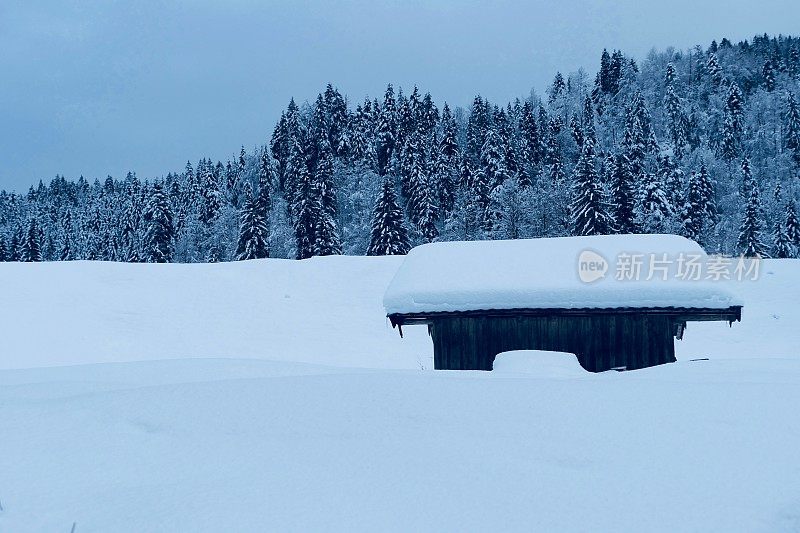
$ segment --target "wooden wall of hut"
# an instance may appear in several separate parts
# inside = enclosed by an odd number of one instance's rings
[[[436,369],[492,370],[495,356],[503,352],[517,350],[544,350],[574,353],[583,367],[589,371],[597,372],[619,367],[637,369],[675,361],[674,348],[675,318],[667,315],[629,314],[605,314],[590,316],[505,316],[501,317],[455,316],[436,318],[428,325],[434,344],[434,365]]]

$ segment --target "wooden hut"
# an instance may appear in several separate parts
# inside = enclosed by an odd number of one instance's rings
[[[681,338],[688,321],[740,321],[742,307],[720,282],[708,281],[702,269],[710,261],[700,246],[691,240],[671,235],[629,235],[498,241],[453,242],[428,244],[412,249],[387,290],[384,303],[389,321],[401,331],[403,326],[425,324],[433,340],[435,369],[491,370],[496,354],[514,350],[544,350],[574,353],[585,370],[637,369],[675,361],[674,338]]]

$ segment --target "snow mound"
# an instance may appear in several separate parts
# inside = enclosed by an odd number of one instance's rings
[[[520,350],[516,351],[504,352],[496,357],[493,367],[493,372],[501,374],[523,374],[534,377],[547,378],[565,378],[586,377],[590,374],[581,367],[575,355],[571,353],[536,350]]]
[[[384,307],[388,314],[447,312],[495,309],[526,309],[637,308],[660,307],[724,309],[741,303],[720,283],[709,281],[689,281],[678,276],[678,258],[695,258],[702,263],[709,258],[696,242],[676,235],[610,235],[606,236],[529,239],[497,241],[448,242],[427,244],[414,248],[408,255],[384,295]],[[615,267],[623,258],[633,256],[643,261],[638,279],[617,279]],[[650,258],[669,263],[664,271],[657,270],[650,276]]]

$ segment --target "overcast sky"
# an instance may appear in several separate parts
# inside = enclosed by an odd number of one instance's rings
[[[292,95],[300,101],[311,100],[330,81],[353,99],[382,95],[387,82],[431,92],[436,101],[466,106],[477,92],[499,103],[528,94],[532,87],[541,92],[557,70],[568,72],[582,66],[594,73],[603,47],[619,48],[640,59],[652,48],[686,48],[726,36],[735,41],[762,32],[800,34],[800,2],[794,0],[547,1],[543,0],[473,1],[353,1],[318,0],[275,2],[264,0],[139,0],[135,1],[83,0],[68,1],[2,0],[0,7],[0,188],[20,190],[58,173],[71,177],[121,177],[132,169],[142,178],[158,176],[205,156],[224,160],[244,144],[248,149],[267,140],[277,117]]]

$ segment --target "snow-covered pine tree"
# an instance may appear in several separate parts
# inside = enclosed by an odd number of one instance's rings
[[[174,249],[174,232],[172,215],[167,197],[160,183],[155,183],[150,192],[150,199],[145,212],[144,221],[146,229],[143,241],[143,258],[146,262],[157,263],[166,263],[171,262]]]
[[[306,259],[314,255],[318,222],[322,215],[323,211],[320,198],[313,183],[313,178],[304,165],[294,187],[296,190],[292,208],[295,236],[295,240],[297,259]]]
[[[446,217],[453,207],[458,179],[458,166],[459,150],[457,136],[457,125],[446,102],[442,111],[440,125],[442,134],[438,146],[438,151],[435,156],[434,170],[435,181],[438,185],[438,201],[443,213]]]
[[[269,257],[269,231],[267,221],[263,215],[262,208],[259,204],[258,198],[254,198],[250,184],[245,183],[245,197],[243,206],[241,210],[239,233],[235,255],[236,260],[260,259]]]
[[[362,106],[358,106],[350,123],[350,159],[354,165],[366,169],[373,170],[377,170],[377,155],[375,149],[375,140],[373,131],[371,105],[368,98]]]
[[[31,217],[25,235],[19,260],[25,262],[42,262],[41,245],[41,238],[40,229],[36,217]]]
[[[396,145],[396,117],[394,93],[392,85],[389,84],[385,92],[383,104],[380,110],[380,114],[376,132],[377,140],[377,146],[376,150],[378,171],[381,176],[387,173]]]
[[[479,94],[474,99],[471,107],[467,123],[466,155],[471,159],[471,164],[478,166],[480,159],[481,149],[485,141],[487,132],[492,124],[492,116],[489,103],[483,99]]]
[[[289,135],[287,124],[286,112],[282,112],[277,122],[272,134],[269,145],[272,156],[276,163],[276,172],[280,186],[282,187],[284,183],[286,167],[288,163],[288,159],[290,150]]]
[[[741,197],[745,199],[749,198],[750,194],[752,190],[753,182],[752,172],[750,159],[745,156],[742,160],[740,167],[742,176],[742,180],[739,187],[739,193]]]
[[[642,197],[637,210],[637,225],[643,231],[647,233],[664,233],[669,231],[673,210],[665,192],[659,174],[646,173],[645,178],[645,184]]]
[[[319,220],[316,225],[316,230],[315,241],[313,251],[314,255],[319,256],[338,255],[342,253],[342,247],[335,218],[324,208],[324,193],[320,184],[316,183],[316,193],[321,199],[322,207]]]
[[[797,103],[793,94],[790,92],[787,96],[787,102],[785,138],[785,144],[786,148],[792,151],[795,162],[800,165],[800,107]]]
[[[800,253],[800,222],[798,222],[796,207],[795,202],[790,200],[786,204],[785,209],[786,215],[784,225],[785,230],[790,243]]]
[[[423,174],[419,176],[414,189],[414,218],[417,231],[426,242],[432,242],[439,234],[438,229],[436,224],[439,218],[439,208],[436,199],[436,193],[431,177]]]
[[[667,154],[660,158],[660,172],[666,196],[674,216],[679,215],[685,201],[684,194],[684,178],[683,171],[679,165]]]
[[[725,116],[721,136],[720,147],[721,155],[725,160],[730,161],[737,157],[741,149],[743,103],[741,91],[736,83],[732,83],[728,93],[725,110]]]
[[[404,143],[401,150],[401,162],[399,166],[401,191],[402,196],[406,202],[406,206],[411,220],[416,224],[414,200],[415,202],[415,189],[418,185],[426,171],[425,166],[425,154],[422,148],[423,142],[420,133],[415,131],[405,137]]]
[[[773,237],[773,247],[772,256],[779,259],[790,258],[794,257],[796,253],[794,247],[791,243],[783,225],[779,220],[774,224]]]
[[[520,149],[522,160],[523,171],[528,177],[529,181],[535,173],[535,169],[539,165],[541,152],[541,142],[540,133],[531,103],[527,101],[522,105],[521,115],[519,121]]]
[[[718,85],[722,83],[723,79],[723,73],[716,54],[712,52],[708,56],[705,68],[714,84]]]
[[[587,141],[584,146],[574,172],[573,179],[573,200],[571,206],[571,221],[574,235],[600,235],[612,233],[613,221],[607,210],[602,187],[600,183],[596,168],[596,160],[593,143]]]
[[[699,185],[701,193],[701,204],[708,222],[713,223],[717,220],[717,212],[715,184],[711,178],[705,163],[702,163],[699,171],[697,175]]]
[[[550,119],[548,125],[548,134],[546,146],[545,164],[547,167],[550,180],[555,184],[561,184],[565,179],[564,166],[563,166],[561,145],[559,141],[559,135],[563,126],[561,118],[557,116]]]
[[[289,212],[292,219],[296,216],[296,209],[299,195],[303,181],[308,179],[309,171],[306,154],[305,136],[298,136],[293,142],[285,171],[284,192]]]
[[[376,201],[373,211],[370,241],[366,254],[372,256],[387,255],[404,255],[411,249],[402,210],[398,204],[393,184],[390,179],[385,179],[379,196]]]
[[[584,142],[584,132],[579,120],[576,114],[573,114],[570,120],[569,125],[570,131],[572,135],[573,139],[579,150],[583,150],[582,149]]]
[[[738,251],[746,257],[768,257],[767,247],[763,241],[763,213],[758,186],[753,182],[746,206],[742,223],[740,229],[737,245]]]
[[[631,168],[625,152],[621,152],[615,157],[611,171],[611,196],[612,216],[615,231],[621,234],[637,233],[635,210],[635,204],[636,196]]]
[[[8,261],[16,262],[21,260],[21,256],[23,241],[24,241],[22,228],[20,224],[18,224],[15,230],[12,232],[8,248]]]
[[[0,234],[0,262],[4,262],[9,261],[9,255],[7,250],[7,246],[5,237],[1,231]]]
[[[686,124],[686,118],[684,114],[682,103],[676,92],[674,85],[674,66],[669,62],[667,69],[667,74],[665,78],[666,84],[666,90],[664,100],[664,107],[666,112],[667,122],[667,129],[672,146],[674,155],[676,159],[681,159],[685,152],[687,143]]]
[[[505,163],[506,163],[502,139],[494,129],[490,128],[487,132],[484,144],[481,148],[479,173],[483,174],[483,179],[491,190],[500,185],[509,177],[509,173]]]
[[[586,96],[584,100],[583,109],[582,124],[585,138],[597,146],[597,138],[595,122],[595,114],[591,96]]]
[[[266,148],[263,148],[260,153],[258,171],[258,189],[256,197],[257,208],[267,222],[269,215],[272,205],[272,189],[274,185],[274,171],[271,159]]]
[[[63,261],[69,261],[75,259],[72,240],[73,231],[71,210],[67,209],[62,216],[60,227],[60,245],[58,253],[58,260]]]
[[[764,80],[764,86],[767,92],[772,92],[775,88],[775,78],[774,67],[772,62],[769,58],[764,61],[762,69],[762,76]]]
[[[686,202],[682,210],[682,234],[687,237],[697,241],[701,236],[707,225],[707,216],[704,204],[704,196],[703,187],[697,172],[692,172],[690,176]]]
[[[331,147],[326,138],[322,138],[318,142],[316,155],[317,159],[314,177],[315,184],[319,191],[322,205],[325,215],[335,220],[338,208],[333,179],[334,168],[333,167],[333,155]]]

